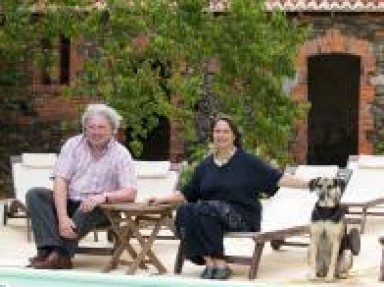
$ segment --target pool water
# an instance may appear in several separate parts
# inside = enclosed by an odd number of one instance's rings
[[[86,286],[95,287],[116,287],[121,286],[128,287],[160,287],[181,285],[184,287],[217,287],[225,285],[233,287],[268,286],[266,285],[252,281],[248,282],[239,282],[229,281],[225,283],[221,281],[194,279],[188,279],[176,276],[156,275],[147,276],[137,275],[106,274],[85,272],[73,270],[69,271],[60,271],[40,270],[17,268],[0,268],[0,287],[82,287]]]

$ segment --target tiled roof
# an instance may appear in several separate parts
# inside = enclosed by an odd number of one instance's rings
[[[337,12],[384,12],[384,0],[266,0],[266,5],[268,10],[280,9],[285,11],[292,12],[308,11],[317,12],[328,12],[332,11]]]
[[[299,12],[303,11],[314,12],[332,12],[330,11],[339,12],[384,12],[384,0],[265,0],[267,10],[280,9],[289,12]],[[209,11],[217,12],[229,10],[231,0],[209,0]],[[105,0],[93,0],[98,8],[105,6]],[[261,0],[253,0],[256,1],[263,1]]]

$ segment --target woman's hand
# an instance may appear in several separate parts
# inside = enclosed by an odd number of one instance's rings
[[[146,201],[148,205],[157,205],[163,203],[165,203],[159,198],[155,197],[151,197],[146,200]]]
[[[176,191],[166,196],[160,198],[158,197],[151,197],[146,200],[149,205],[163,204],[167,204],[180,203],[185,201],[185,199],[183,195],[178,191]]]
[[[278,186],[281,187],[287,187],[294,188],[307,189],[309,186],[309,180],[297,177],[297,176],[289,174],[283,174],[278,183]]]

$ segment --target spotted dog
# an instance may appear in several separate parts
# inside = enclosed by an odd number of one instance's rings
[[[312,212],[310,227],[309,263],[311,270],[310,276],[312,280],[324,276],[326,281],[331,281],[335,278],[344,278],[348,276],[348,272],[352,266],[352,255],[349,244],[349,239],[346,228],[345,219],[346,210],[339,204],[345,187],[345,181],[339,178],[334,178],[318,177],[310,181],[309,185],[310,191],[314,191],[318,194],[318,199]]]

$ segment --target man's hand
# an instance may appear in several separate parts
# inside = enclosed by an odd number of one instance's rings
[[[76,230],[76,226],[72,219],[67,216],[67,217],[64,218],[59,220],[59,230],[60,236],[61,236],[68,239],[76,239],[78,235],[75,230]]]
[[[96,207],[106,202],[105,194],[96,194],[98,195],[93,195],[88,197],[83,200],[82,201],[79,207],[79,210],[83,212],[89,212],[93,210]]]

